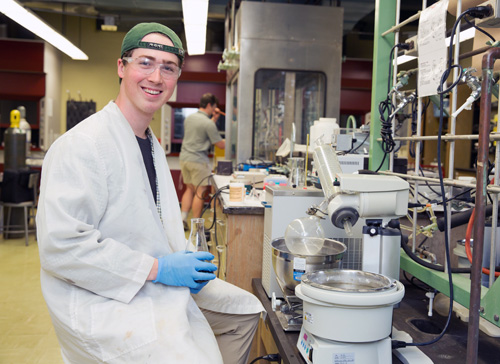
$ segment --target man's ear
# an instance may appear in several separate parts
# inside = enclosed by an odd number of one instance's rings
[[[117,73],[120,78],[123,78],[124,76],[124,69],[125,65],[123,59],[119,58],[117,62]]]

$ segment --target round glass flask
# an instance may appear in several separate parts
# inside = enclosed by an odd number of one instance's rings
[[[317,255],[323,247],[325,235],[324,231],[320,223],[320,218],[315,216],[309,216],[307,217],[299,218],[292,221],[288,226],[285,232],[285,242],[288,249],[292,254],[303,255]]]

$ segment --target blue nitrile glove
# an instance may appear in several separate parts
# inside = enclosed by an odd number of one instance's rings
[[[196,289],[194,288],[190,288],[190,292],[193,294],[196,294],[200,292],[202,288],[206,286],[207,285],[209,281],[199,281],[199,285],[200,287]]]
[[[173,286],[184,286],[196,291],[192,293],[197,293],[206,285],[207,281],[212,280],[216,277],[213,273],[218,268],[213,264],[204,260],[211,260],[215,257],[211,253],[202,251],[198,252],[180,251],[158,258],[158,271],[156,279],[152,282]]]

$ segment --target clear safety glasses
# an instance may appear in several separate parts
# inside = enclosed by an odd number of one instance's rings
[[[162,78],[167,79],[178,79],[181,73],[181,68],[174,64],[164,63],[159,63],[149,58],[145,57],[131,58],[133,57],[123,57],[122,59],[133,66],[134,68],[147,75],[152,74],[155,70],[159,68]]]

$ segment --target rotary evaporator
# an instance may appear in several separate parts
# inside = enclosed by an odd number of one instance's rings
[[[404,286],[398,281],[401,235],[399,230],[390,227],[391,221],[405,215],[407,209],[409,184],[399,177],[370,174],[343,174],[334,149],[330,144],[324,144],[319,140],[314,150],[314,159],[323,192],[322,204],[310,206],[309,211],[310,217],[296,219],[289,225],[284,239],[275,239],[272,244],[273,266],[277,277],[283,276],[283,266],[278,258],[286,248],[290,265],[294,265],[294,294],[296,298],[296,312],[301,312],[302,319],[297,347],[307,363],[359,363],[384,364],[392,362],[391,335],[393,309],[404,297]],[[342,265],[342,258],[346,251],[339,244],[336,266],[323,262],[319,265],[299,268],[293,261],[297,258],[306,262],[319,256],[328,256],[324,252],[332,240],[314,238],[315,233],[321,237],[322,231],[317,224],[304,225],[311,217],[323,219],[320,226],[330,225],[348,237],[355,237],[361,228],[362,239],[358,268],[348,269]],[[287,240],[287,235],[292,229],[294,239]],[[302,224],[303,228],[301,232],[296,227]],[[296,240],[302,234],[303,240]]]

